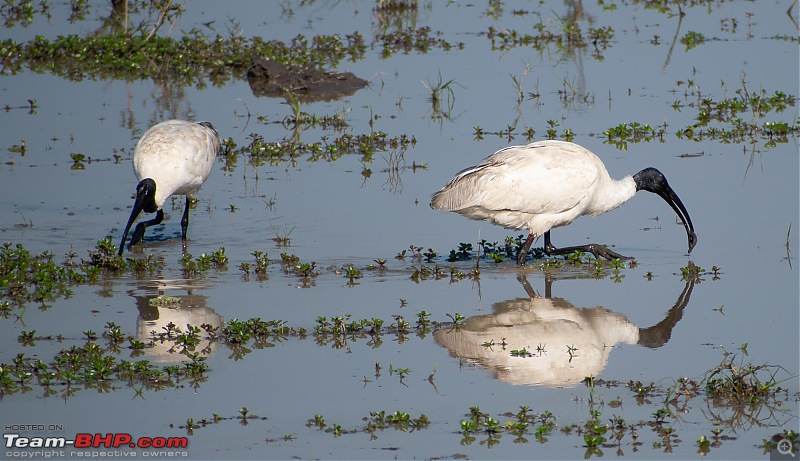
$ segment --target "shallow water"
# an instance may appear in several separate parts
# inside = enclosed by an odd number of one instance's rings
[[[145,246],[125,254],[138,259],[147,254],[163,259],[164,267],[151,275],[106,277],[40,309],[33,303],[0,322],[0,363],[10,363],[19,352],[47,362],[62,348],[84,344],[84,330],[102,331],[108,321],[143,341],[168,318],[178,325],[262,318],[309,330],[307,338],[289,337],[241,356],[224,344],[210,343],[207,380],[166,390],[142,390],[113,379],[109,390],[82,389],[65,398],[63,384],[48,398],[42,385],[1,397],[0,423],[65,425],[63,431],[24,433],[28,436],[118,432],[138,436],[187,436],[186,419],[224,418],[192,432],[187,453],[193,458],[237,459],[252,458],[576,458],[591,455],[581,434],[558,431],[588,421],[591,410],[600,410],[603,425],[618,415],[631,424],[652,421],[680,377],[700,380],[731,351],[749,363],[781,366],[778,403],[744,410],[719,406],[702,395],[666,406],[674,412],[663,424],[678,434],[666,445],[661,425],[641,425],[638,446],[628,437],[602,451],[637,458],[698,457],[697,440],[718,427],[726,437],[706,455],[721,459],[762,457],[762,439],[798,426],[798,194],[798,138],[774,145],[681,140],[676,133],[695,123],[694,91],[716,100],[733,97],[740,88],[798,94],[797,13],[786,15],[790,2],[704,4],[686,8],[684,17],[660,13],[635,2],[617,4],[616,10],[579,2],[509,3],[494,17],[489,4],[426,4],[404,25],[430,28],[464,49],[397,52],[385,60],[373,38],[381,26],[370,2],[291,4],[292,16],[254,3],[191,2],[171,36],[195,27],[224,34],[237,27],[243,35],[288,41],[296,35],[361,33],[371,47],[364,58],[339,67],[371,81],[370,86],[342,100],[302,105],[308,114],[346,113],[349,134],[364,134],[372,129],[415,138],[413,145],[364,157],[349,154],[333,161],[253,166],[243,156],[226,172],[222,158],[198,196],[186,250],[195,257],[224,248],[230,264],[187,278],[181,268],[180,216],[183,199],[167,205],[165,224],[148,230]],[[223,137],[245,146],[252,132],[274,141],[292,135],[280,122],[293,111],[283,100],[254,97],[245,79],[199,89],[149,81],[71,80],[25,71],[0,77],[0,93],[9,110],[1,112],[0,240],[55,254],[58,261],[72,250],[82,259],[107,235],[117,244],[130,210],[135,182],[129,159],[138,136],[152,124],[170,117],[212,121]],[[691,214],[700,242],[688,257],[685,232],[661,199],[643,193],[612,213],[553,230],[554,245],[607,242],[619,253],[635,256],[638,265],[596,279],[586,267],[546,270],[537,262],[522,270],[509,259],[497,265],[482,259],[479,280],[411,279],[415,270],[436,264],[469,273],[475,262],[448,263],[445,256],[462,242],[499,241],[519,233],[428,208],[429,197],[458,171],[506,145],[525,143],[525,127],[546,138],[549,119],[601,157],[614,178],[654,165],[665,173]],[[600,60],[593,47],[492,50],[488,27],[534,33],[530,25],[542,22],[558,32],[561,18],[578,11],[581,28],[609,26],[615,35]],[[311,335],[319,318],[382,319],[387,327],[401,314],[412,326],[421,310],[442,327],[420,335],[383,333],[381,345],[353,336],[344,344]],[[460,425],[475,405],[504,424],[524,404],[535,413],[552,412],[558,425],[543,443],[528,431],[524,441],[507,432],[464,440]],[[87,20],[68,24],[59,5],[52,19],[2,30],[0,39],[29,40],[36,35],[85,34],[99,27],[102,8]],[[667,128],[662,140],[629,144],[626,151],[604,143],[603,131],[631,121]],[[428,415],[430,427],[413,431],[382,429],[372,441],[363,419],[378,411]],[[424,84],[432,84],[454,80],[450,118],[436,118]],[[307,281],[282,269],[281,252],[314,262],[320,274]],[[252,251],[265,251],[272,262],[267,277],[247,276],[237,267],[253,261]],[[154,346],[135,360],[180,363],[185,357]],[[633,380],[661,388],[643,402],[623,384]],[[437,259],[394,257],[411,245],[437,251]],[[180,298],[180,308],[153,310],[148,301],[161,294]],[[689,285],[680,274],[690,261],[704,269],[701,281]],[[707,42],[687,50],[677,39],[692,31],[703,32]],[[305,143],[339,135],[330,130],[308,129],[298,135]],[[317,414],[344,431],[338,435],[305,424]],[[16,338],[34,329],[37,336],[63,336],[63,341],[41,339],[26,347]],[[797,123],[796,106],[765,119]],[[532,357],[512,357],[510,351],[541,346],[547,351]],[[590,390],[581,382],[589,374],[610,384]],[[343,267],[360,268],[364,276],[348,284]],[[72,152],[90,157],[83,169],[73,169]],[[242,407],[265,419],[236,420]],[[512,76],[520,82],[525,99],[519,104]],[[272,238],[289,234],[290,246],[280,247]],[[385,270],[369,268],[376,258],[387,260]],[[466,318],[459,329],[451,328],[456,312]],[[8,150],[25,140],[25,156]],[[521,278],[542,297],[530,299]],[[20,107],[36,99],[35,114]],[[488,134],[476,141],[476,126]]]

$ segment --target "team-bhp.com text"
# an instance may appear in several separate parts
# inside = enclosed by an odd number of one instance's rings
[[[188,452],[178,450],[188,448],[188,437],[139,437],[134,439],[130,434],[124,433],[91,434],[87,433],[78,433],[72,440],[65,437],[31,437],[23,436],[17,433],[7,433],[3,435],[6,450],[5,454],[7,458],[61,458],[65,457],[118,458],[143,456],[174,457],[188,457]],[[140,449],[144,451],[128,451],[124,448]],[[68,447],[85,450],[63,450]],[[111,448],[111,451],[89,449]],[[170,450],[153,451],[151,449],[168,449]]]

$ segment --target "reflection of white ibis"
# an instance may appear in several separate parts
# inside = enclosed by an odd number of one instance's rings
[[[496,379],[513,384],[527,384],[551,386],[571,385],[579,382],[587,376],[598,376],[605,367],[612,349],[616,344],[636,344],[655,349],[669,341],[673,329],[682,318],[683,311],[689,301],[695,280],[689,280],[674,305],[660,322],[648,328],[639,328],[623,315],[602,307],[577,308],[564,299],[550,296],[550,280],[547,281],[545,298],[536,294],[523,276],[518,277],[530,297],[513,299],[493,304],[491,314],[472,316],[459,325],[434,331],[434,340],[449,351],[452,356],[472,361],[490,370]],[[511,350],[524,350],[529,354],[512,356]]]
[[[176,302],[171,302],[163,306],[159,306],[152,301],[159,297],[153,294],[139,295],[130,292],[131,297],[135,298],[138,311],[136,322],[136,335],[138,340],[147,343],[151,343],[152,347],[144,348],[144,352],[154,363],[176,363],[186,360],[186,355],[181,354],[181,348],[174,339],[161,341],[151,333],[162,334],[166,332],[170,323],[173,328],[186,333],[188,326],[201,327],[204,323],[216,327],[221,327],[224,323],[222,317],[213,309],[207,306],[207,296],[194,294],[190,291],[186,294],[172,297]],[[207,357],[211,354],[218,343],[202,334],[199,342],[188,347],[190,352],[200,352]],[[161,293],[166,289],[179,287],[175,285],[165,285],[157,290]]]
[[[119,256],[123,253],[125,241],[130,228],[142,210],[148,213],[156,213],[155,219],[138,223],[132,235],[130,245],[134,245],[142,240],[146,228],[161,223],[164,217],[163,206],[167,198],[173,195],[186,195],[186,201],[183,216],[181,220],[182,240],[186,241],[190,200],[191,195],[197,192],[208,177],[221,145],[221,138],[210,122],[195,123],[179,120],[170,120],[158,124],[147,130],[137,144],[133,157],[133,166],[136,177],[139,182],[136,188],[136,199],[119,247]]]
[[[519,146],[507,147],[496,152],[477,165],[465,169],[432,197],[431,208],[456,212],[472,219],[487,220],[507,228],[529,230],[529,234],[518,256],[518,264],[524,264],[529,249],[533,241],[541,235],[545,237],[544,248],[547,255],[568,254],[578,250],[609,259],[623,257],[603,246],[595,244],[561,248],[555,248],[550,242],[550,229],[568,225],[580,216],[597,216],[620,206],[640,190],[645,190],[659,195],[672,207],[683,222],[688,238],[689,253],[698,241],[688,212],[661,172],[654,168],[648,168],[617,181],[611,178],[601,160],[590,151],[574,143],[551,140]]]

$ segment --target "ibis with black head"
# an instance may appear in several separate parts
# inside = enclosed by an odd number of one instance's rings
[[[597,216],[620,206],[641,190],[657,194],[668,203],[683,223],[688,237],[688,252],[692,251],[697,242],[697,236],[686,208],[661,172],[651,167],[619,180],[612,179],[602,161],[591,151],[574,143],[555,140],[532,142],[527,145],[506,147],[496,152],[477,165],[462,170],[446,185],[432,196],[430,206],[435,209],[455,212],[475,220],[485,220],[510,229],[527,229],[529,234],[518,254],[517,264],[524,265],[531,245],[539,236],[544,235],[544,250],[547,255],[563,255],[579,251],[591,253],[597,258],[614,259],[629,259],[601,245],[594,244],[557,248],[551,244],[550,229],[568,225],[581,216]]]
[[[187,233],[191,196],[197,192],[209,176],[221,145],[221,138],[212,124],[208,122],[192,122],[180,120],[169,120],[155,125],[146,131],[138,142],[133,155],[133,169],[138,182],[133,208],[123,234],[118,254],[122,255],[129,230],[141,212],[157,213],[153,219],[138,223],[131,237],[130,246],[135,245],[142,241],[146,228],[161,223],[164,218],[163,206],[168,197],[175,195],[186,195],[185,206],[181,222],[181,233],[183,242],[187,239]]]

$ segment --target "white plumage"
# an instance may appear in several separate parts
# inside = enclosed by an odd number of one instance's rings
[[[137,144],[133,158],[133,170],[138,181],[136,199],[122,238],[118,255],[122,255],[126,238],[131,226],[140,212],[157,213],[154,219],[139,223],[136,227],[131,238],[131,246],[142,240],[146,228],[161,223],[163,219],[163,206],[168,197],[175,195],[186,195],[186,203],[181,223],[182,231],[182,239],[186,240],[190,199],[192,194],[196,193],[209,176],[221,144],[220,136],[211,123],[207,122],[196,123],[179,120],[170,120],[158,124],[147,130]]]
[[[579,250],[593,253],[597,257],[617,258],[622,256],[601,245],[590,245],[557,249],[550,244],[550,229],[570,224],[581,215],[596,216],[619,207],[641,189],[659,194],[666,200],[684,222],[689,240],[689,252],[694,246],[696,239],[689,215],[661,172],[652,167],[617,181],[611,178],[601,160],[590,151],[574,143],[552,140],[535,142],[524,146],[512,146],[499,150],[477,165],[465,169],[432,197],[431,208],[456,212],[472,219],[489,221],[504,227],[514,229],[527,229],[530,233],[518,258],[519,264],[524,264],[528,249],[535,238],[545,234],[545,251],[549,254],[564,254]]]

